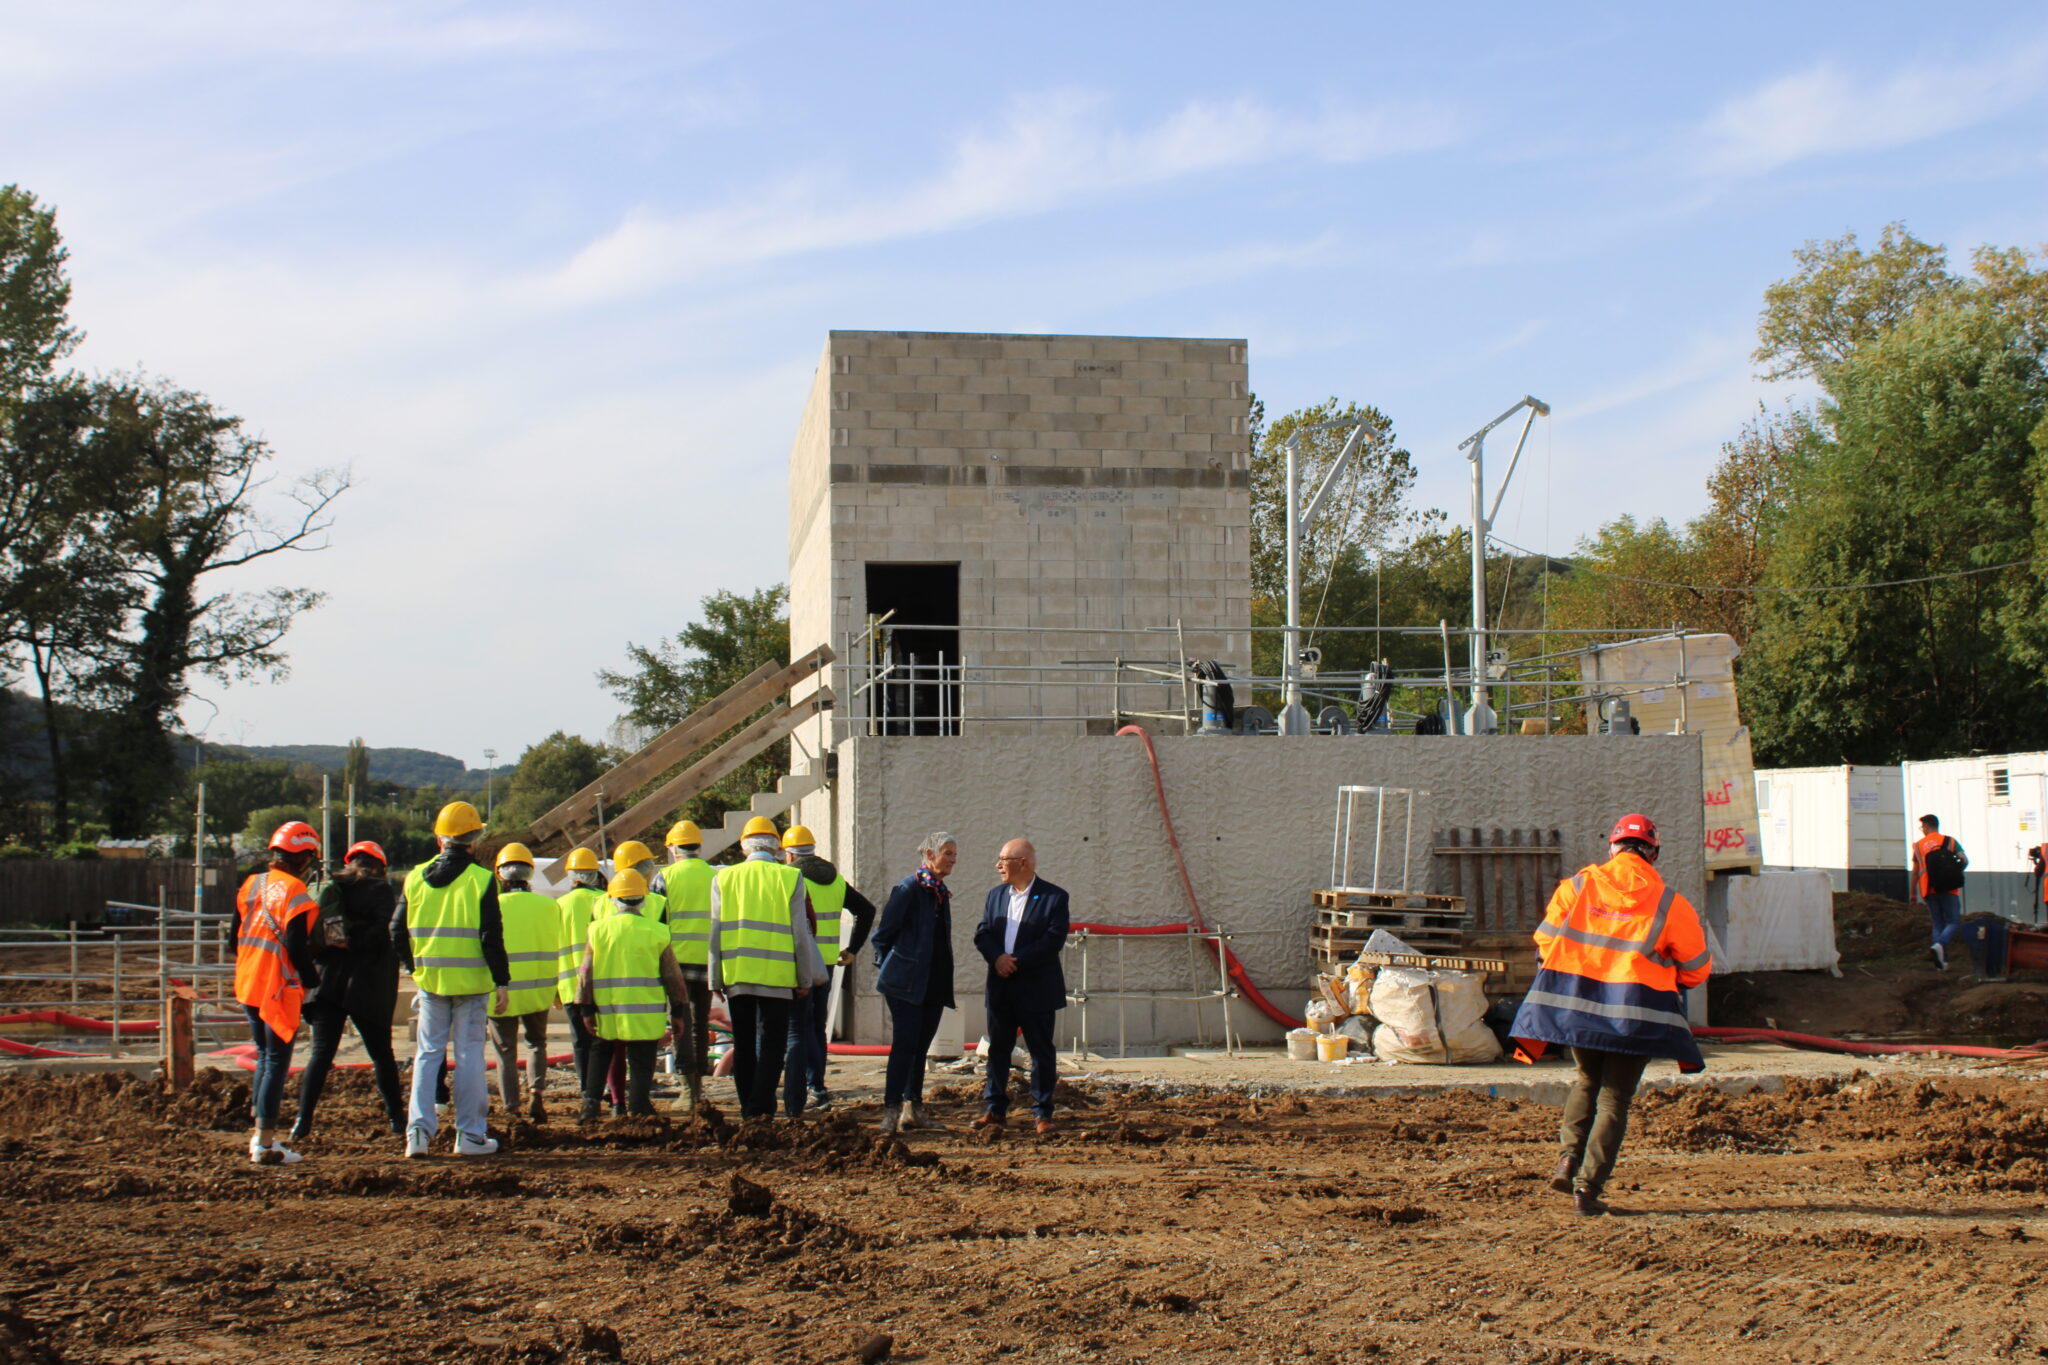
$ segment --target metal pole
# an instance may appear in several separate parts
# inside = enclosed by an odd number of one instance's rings
[[[78,928],[75,919],[67,919],[67,935],[69,944],[70,1001],[76,1003],[79,998]]]
[[[1184,719],[1183,734],[1192,734],[1194,730],[1191,696],[1187,671],[1187,660],[1185,638],[1181,619],[1176,617],[1174,624],[1177,643],[1177,653],[1181,661],[1180,687],[1181,695],[1181,709]]]
[[[202,949],[201,928],[204,905],[205,858],[205,784],[201,783],[196,785],[196,800],[194,842],[192,950],[192,965],[200,966]]]
[[[1306,712],[1301,705],[1298,665],[1300,649],[1298,435],[1285,442],[1284,485],[1286,616],[1281,673],[1283,680],[1283,705],[1278,728],[1280,735],[1305,735],[1308,731]]]
[[[1384,823],[1384,807],[1385,787],[1376,788],[1375,837],[1372,889],[1376,891],[1381,889],[1382,843]]]
[[[347,828],[346,837],[349,845],[353,846],[357,841],[356,826],[356,785],[352,780],[347,786]]]
[[[110,930],[113,944],[112,988],[112,1050],[118,1053],[121,1039],[121,1009],[122,1003],[121,980],[121,939],[117,930]]]
[[[1462,733],[1453,685],[1453,680],[1447,620],[1440,618],[1439,626],[1441,631],[1444,665],[1444,683],[1448,714],[1446,722],[1449,733]]]
[[[169,1046],[171,1027],[169,1008],[170,997],[168,963],[168,907],[163,903],[168,898],[160,892],[160,902],[158,910],[158,948],[157,959],[159,994],[159,1038],[161,1059],[165,1062],[168,1076]]]
[[[1403,878],[1402,885],[1404,892],[1413,890],[1411,876],[1413,819],[1415,790],[1410,789],[1407,794],[1407,827],[1404,837],[1403,860]]]
[[[1467,730],[1471,733],[1483,733],[1486,725],[1484,671],[1486,652],[1486,624],[1487,590],[1485,555],[1486,528],[1484,514],[1484,435],[1473,443],[1468,455],[1471,468],[1470,510],[1471,559],[1470,576],[1472,633],[1469,643],[1471,675],[1471,715]]]
[[[331,845],[330,840],[331,802],[330,777],[323,773],[321,782],[320,866],[324,873],[331,867]]]

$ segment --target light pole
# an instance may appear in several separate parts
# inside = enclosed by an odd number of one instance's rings
[[[1549,416],[1550,405],[1527,395],[1459,444],[1471,465],[1471,566],[1472,630],[1470,646],[1471,705],[1465,716],[1465,734],[1492,734],[1496,727],[1485,676],[1488,657],[1487,639],[1485,546],[1491,527],[1537,415]],[[1526,406],[1530,410],[1490,510],[1484,505],[1484,437]]]
[[[486,760],[487,800],[486,823],[491,820],[494,809],[494,767],[497,753],[494,749],[486,748],[483,752]]]
[[[1284,487],[1286,611],[1282,666],[1284,703],[1277,723],[1281,736],[1307,735],[1310,731],[1309,716],[1301,701],[1300,586],[1300,541],[1308,532],[1335,485],[1355,455],[1366,431],[1361,417],[1350,417],[1298,428],[1285,442]],[[1351,428],[1351,433],[1304,511],[1300,506],[1298,467],[1301,432]]]

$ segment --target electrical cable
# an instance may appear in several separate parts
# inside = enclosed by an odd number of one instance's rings
[[[1569,559],[1538,551],[1489,535],[1489,539],[1509,550],[1569,566],[1573,572],[1581,572],[1597,577],[1635,584],[1707,593],[1738,594],[1776,593],[1786,595],[1811,595],[1907,586],[1999,572],[2009,569],[2039,564],[2048,564],[2048,556],[2033,557],[1982,567],[1879,582],[1811,587],[1783,587],[1760,585],[1750,587],[1692,584],[1635,577],[1592,568]]]

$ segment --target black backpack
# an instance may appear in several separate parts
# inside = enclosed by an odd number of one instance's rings
[[[1964,885],[1964,865],[1958,846],[1953,838],[1944,836],[1942,843],[1925,854],[1923,861],[1929,891],[1934,893],[1959,891]]]

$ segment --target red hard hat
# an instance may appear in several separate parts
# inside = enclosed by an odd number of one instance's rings
[[[1633,813],[1622,817],[1614,827],[1609,837],[1610,845],[1626,839],[1640,840],[1654,847],[1661,847],[1654,824],[1645,814]]]
[[[320,842],[318,833],[304,821],[288,821],[278,827],[271,837],[267,847],[271,850],[289,853],[298,853],[316,850]]]
[[[380,863],[388,867],[388,858],[381,846],[374,841],[364,840],[353,844],[346,850],[343,861],[348,861],[360,853],[367,854]]]

